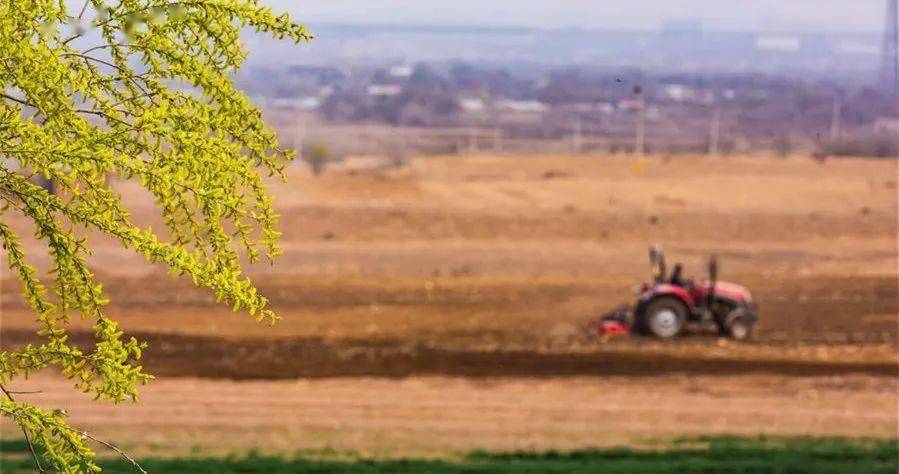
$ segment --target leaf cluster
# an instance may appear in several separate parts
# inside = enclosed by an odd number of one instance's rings
[[[138,364],[146,344],[126,336],[105,310],[108,300],[88,265],[90,250],[86,238],[91,232],[105,234],[154,263],[166,264],[172,274],[188,276],[197,286],[210,289],[220,301],[272,323],[278,319],[266,300],[242,273],[241,261],[273,260],[280,254],[278,220],[264,177],[281,177],[292,152],[281,148],[273,131],[263,122],[261,113],[234,85],[230,78],[248,56],[240,37],[247,28],[298,43],[312,40],[305,27],[253,0],[121,0],[113,4],[89,0],[75,12],[65,0],[18,0],[0,3],[0,239],[11,271],[21,281],[23,296],[35,314],[40,343],[0,353],[0,384],[55,366],[82,391],[115,403],[138,399],[137,387],[153,379]],[[18,423],[41,449],[53,471],[72,472],[96,470],[92,453],[59,414],[17,402],[6,389],[0,400],[2,414]],[[110,177],[137,183],[153,197],[167,227],[164,236],[135,224],[120,194],[110,184]],[[51,263],[47,273],[32,266],[14,224],[15,218],[32,223],[36,239],[47,247]],[[67,326],[72,317],[91,318],[96,341],[91,348],[76,347],[68,341]],[[54,182],[54,194],[34,183],[35,177]]]

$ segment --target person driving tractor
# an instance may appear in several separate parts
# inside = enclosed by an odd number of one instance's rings
[[[683,278],[683,265],[680,263],[676,263],[673,270],[671,275],[670,282],[673,285],[680,286],[682,287],[686,285],[686,281]]]

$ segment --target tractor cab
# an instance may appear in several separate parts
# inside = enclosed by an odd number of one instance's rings
[[[653,284],[668,284],[685,288],[693,286],[693,281],[685,278],[683,264],[676,262],[669,276],[667,272],[667,267],[663,251],[659,245],[653,245],[650,250],[650,260],[651,270],[653,277]]]

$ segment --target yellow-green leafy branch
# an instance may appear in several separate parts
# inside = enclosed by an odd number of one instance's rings
[[[275,259],[280,253],[277,215],[262,174],[283,178],[284,165],[294,154],[280,147],[274,133],[262,120],[262,114],[233,84],[228,74],[239,69],[247,55],[240,38],[246,28],[299,43],[312,39],[304,27],[253,0],[121,0],[112,7],[99,0],[87,0],[74,17],[63,0],[19,0],[0,4],[0,222],[0,238],[10,271],[21,283],[23,297],[36,316],[35,332],[42,342],[0,352],[0,413],[22,426],[27,440],[37,446],[47,466],[57,472],[88,472],[98,470],[86,441],[94,440],[123,455],[121,450],[67,426],[64,411],[46,411],[14,399],[6,384],[53,366],[74,382],[75,388],[112,403],[138,399],[137,387],[153,379],[139,364],[145,344],[127,336],[104,310],[108,302],[89,267],[90,249],[86,236],[95,231],[118,240],[125,247],[213,292],[218,300],[272,324],[278,318],[244,273],[239,260]],[[168,241],[136,225],[109,177],[136,181],[153,197],[167,228]],[[18,233],[22,222],[31,222],[35,239],[45,245],[52,264],[42,272],[32,266]],[[74,347],[66,331],[72,315],[93,319],[93,347]],[[68,33],[73,22],[91,18],[91,28]],[[32,182],[36,176],[54,183],[54,194]]]

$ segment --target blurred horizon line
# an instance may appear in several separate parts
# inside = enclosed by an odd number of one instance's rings
[[[566,26],[507,25],[499,24],[493,25],[481,23],[451,22],[430,23],[422,21],[414,22],[380,21],[359,21],[305,20],[299,17],[298,21],[310,27],[311,33],[315,35],[314,27],[371,28],[410,31],[427,31],[431,32],[443,30],[449,31],[520,32],[550,32],[554,31],[573,32],[614,32],[637,33],[659,33],[671,30],[663,23],[653,27],[630,26],[614,27],[603,26],[589,27],[573,25]],[[826,35],[847,35],[882,36],[883,30],[857,29],[816,29],[799,27],[771,29],[764,29],[748,27],[740,28],[717,27],[700,22],[696,30],[700,33],[721,33],[774,35],[779,34]]]

